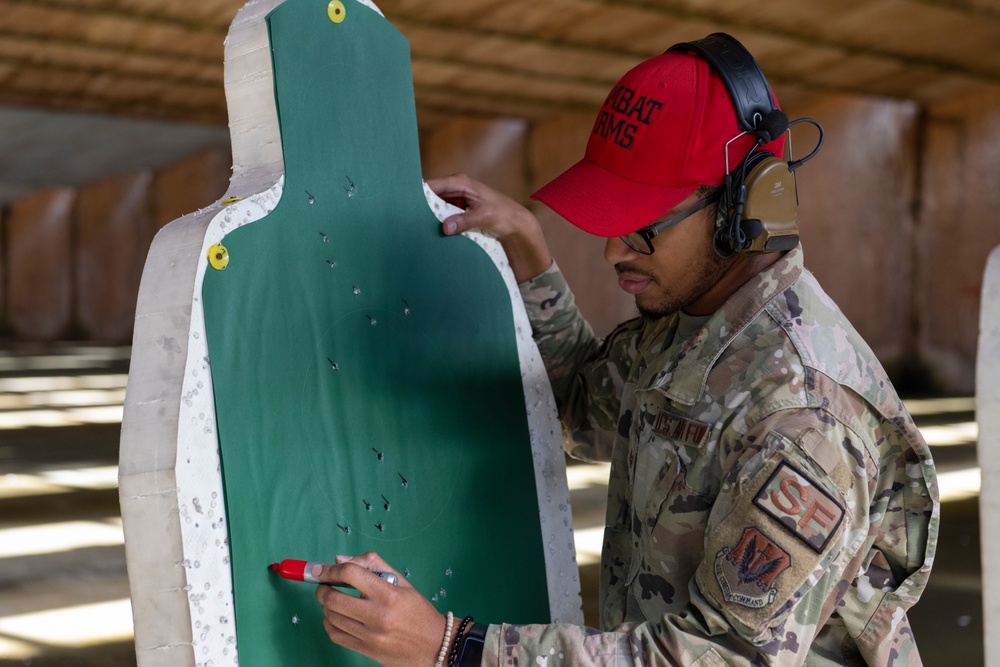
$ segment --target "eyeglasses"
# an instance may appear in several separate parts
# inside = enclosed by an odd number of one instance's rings
[[[655,222],[634,232],[620,236],[621,240],[630,248],[642,254],[647,255],[653,254],[654,250],[652,242],[653,238],[669,228],[679,223],[693,214],[705,208],[719,199],[721,195],[721,188],[704,199],[700,200],[690,207],[661,222]]]

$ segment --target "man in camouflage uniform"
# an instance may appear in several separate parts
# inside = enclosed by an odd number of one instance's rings
[[[439,195],[466,198],[468,210],[443,222],[446,235],[481,227],[500,238],[518,280],[568,435],[567,450],[577,458],[612,461],[601,577],[601,631],[567,625],[493,625],[486,630],[483,666],[629,665],[920,665],[920,658],[905,614],[925,587],[939,530],[936,478],[929,450],[872,352],[803,265],[803,250],[719,258],[713,246],[718,220],[713,206],[699,208],[723,183],[726,143],[740,133],[733,108],[715,71],[691,53],[670,52],[636,66],[613,90],[599,116],[585,159],[534,195],[582,229],[608,238],[604,256],[618,271],[620,287],[634,296],[642,317],[622,324],[602,342],[596,339],[547,249],[535,217],[513,201],[462,175],[429,181]],[[683,219],[651,240],[648,255],[619,239],[666,212]],[[374,637],[353,645],[383,663],[421,665],[433,642],[419,652],[371,648]],[[423,625],[429,634],[445,625],[438,615]],[[327,625],[333,639],[351,646],[342,631]],[[419,615],[413,607],[395,614],[411,621]],[[376,556],[365,555],[365,566],[384,566]],[[746,153],[754,137],[746,137],[736,149]],[[781,152],[780,138],[767,148]]]

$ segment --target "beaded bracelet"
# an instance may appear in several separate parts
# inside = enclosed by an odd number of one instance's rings
[[[449,646],[451,645],[451,636],[454,620],[453,612],[449,611],[446,618],[446,627],[441,648],[438,655],[435,667],[443,667],[445,656]]]
[[[448,661],[448,667],[456,667],[460,645],[466,629],[473,620],[473,616],[466,616],[462,621],[456,634],[450,655]]]

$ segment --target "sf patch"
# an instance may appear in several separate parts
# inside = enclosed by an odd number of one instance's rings
[[[738,544],[733,547],[723,547],[717,554],[715,564],[715,574],[725,601],[757,609],[773,603],[777,593],[775,581],[781,573],[791,566],[791,556],[768,536],[756,527],[746,527]]]
[[[808,545],[817,553],[822,553],[842,521],[845,511],[843,506],[831,495],[801,471],[786,462],[782,462],[755,496],[754,504],[776,520],[786,529]]]

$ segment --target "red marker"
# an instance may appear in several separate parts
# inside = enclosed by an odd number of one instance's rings
[[[282,578],[297,581],[319,584],[325,583],[332,586],[352,588],[349,584],[324,582],[312,575],[313,566],[323,564],[310,561],[286,559],[278,563],[273,563],[269,566],[269,570],[278,573]],[[393,573],[370,571],[375,575],[394,585],[398,583],[397,576]]]
[[[456,207],[465,210],[467,210],[469,207],[468,201],[464,197],[458,196],[447,196],[443,197],[443,201]]]
[[[270,570],[278,573],[282,578],[297,581],[302,581],[310,583],[322,583],[311,574],[313,566],[322,564],[302,560],[286,559],[278,563],[274,563],[269,566]]]

